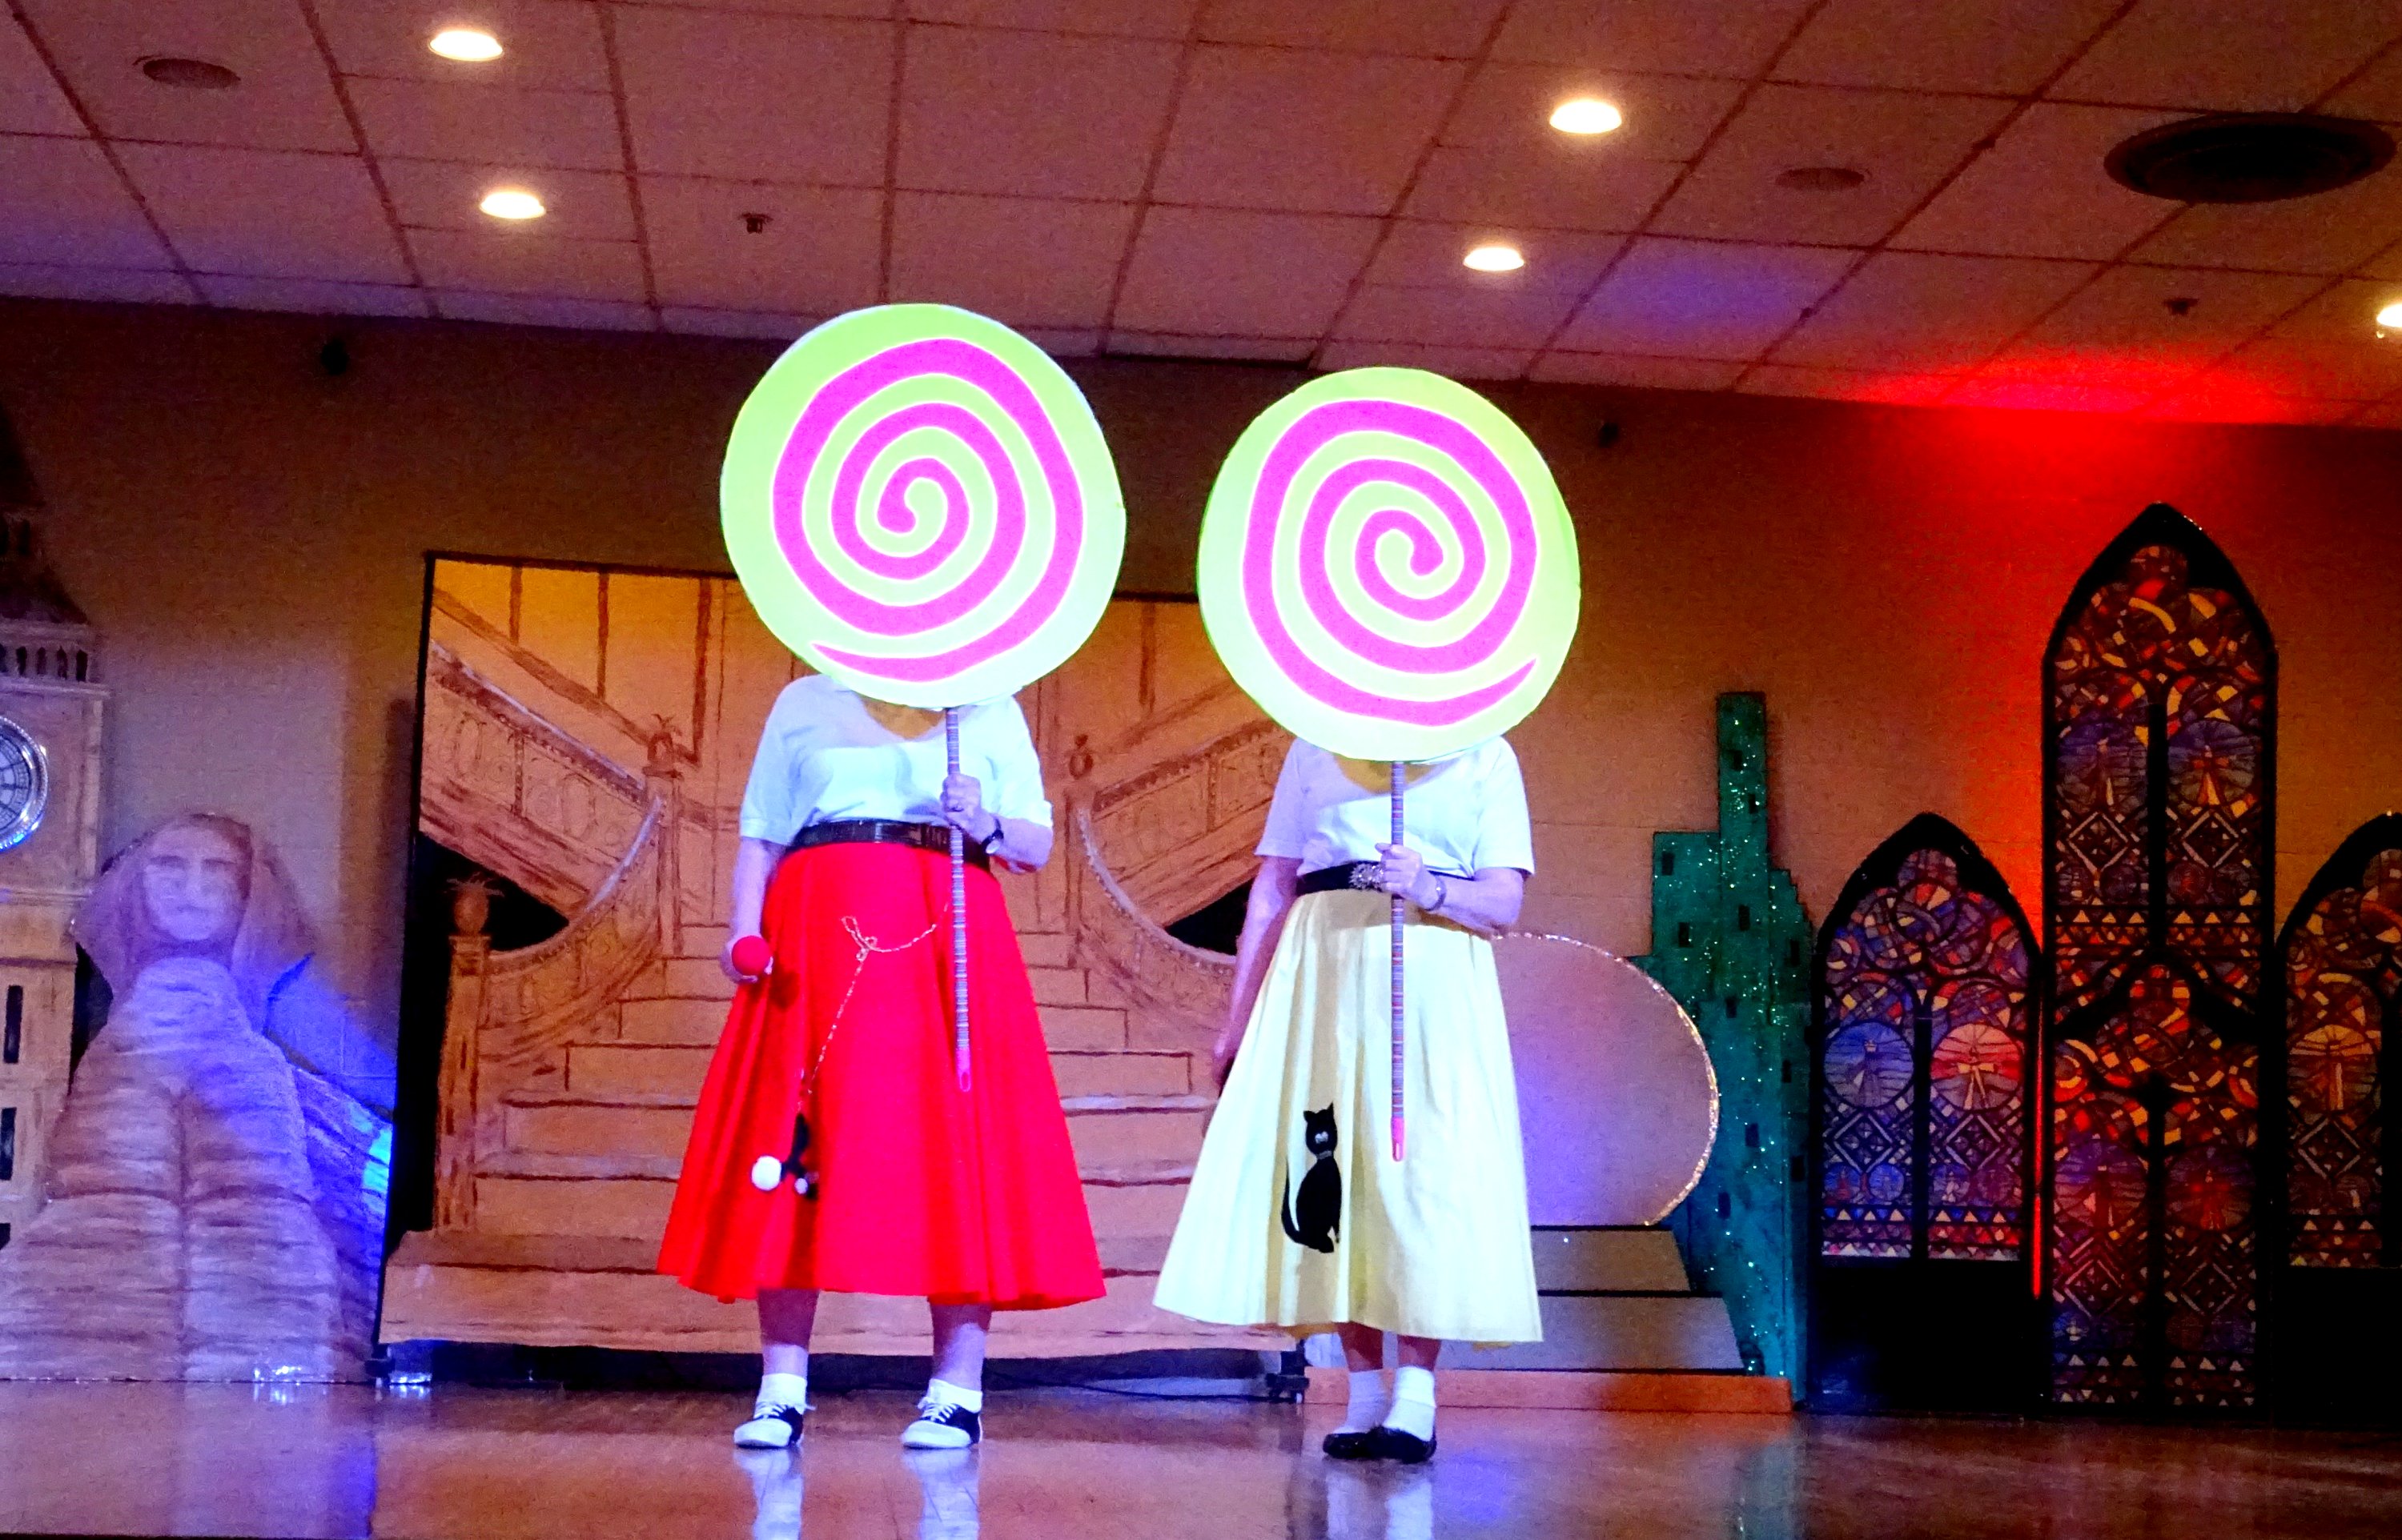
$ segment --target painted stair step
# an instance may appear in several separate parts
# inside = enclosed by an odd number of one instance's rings
[[[479,1178],[504,1177],[555,1180],[639,1180],[675,1181],[681,1170],[681,1155],[641,1154],[620,1151],[574,1154],[509,1148],[480,1160],[476,1172]]]
[[[1744,1367],[1724,1299],[1710,1295],[1543,1296],[1539,1300],[1544,1341],[1489,1349],[1458,1346],[1448,1360],[1462,1368],[1618,1370],[1741,1371]]]
[[[1673,1235],[1658,1227],[1537,1227],[1531,1236],[1538,1287],[1541,1291],[1671,1293],[1690,1292],[1691,1286]]]
[[[661,1092],[625,1091],[597,1092],[530,1087],[512,1090],[502,1098],[505,1107],[576,1107],[689,1109],[697,1106],[697,1095],[678,1091]]]
[[[1175,1112],[1207,1112],[1214,1104],[1215,1098],[1208,1095],[1189,1093],[1174,1095],[1090,1095],[1062,1097],[1062,1109],[1071,1117],[1099,1115]]]

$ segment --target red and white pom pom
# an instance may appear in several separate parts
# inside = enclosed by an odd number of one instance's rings
[[[739,937],[733,942],[730,958],[734,970],[744,979],[754,982],[764,978],[772,970],[773,957],[771,948],[763,936],[752,934]]]

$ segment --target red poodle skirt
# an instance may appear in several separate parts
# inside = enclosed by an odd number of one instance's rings
[[[762,928],[775,960],[766,980],[739,987],[704,1085],[657,1265],[689,1287],[731,1301],[767,1288],[813,1288],[1020,1309],[1052,1308],[1102,1296],[1103,1283],[1079,1175],[1028,976],[1000,887],[987,871],[968,869],[972,1091],[961,1093],[954,1068],[947,856],[899,843],[843,843],[794,849],[780,863],[766,898]],[[803,1198],[787,1180],[763,1192],[751,1176],[760,1157],[785,1158],[804,1095],[812,1138],[803,1163],[817,1176],[818,1194]],[[882,948],[863,954],[853,931]]]

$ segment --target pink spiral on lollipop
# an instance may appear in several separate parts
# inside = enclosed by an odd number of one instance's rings
[[[891,639],[893,650],[873,653],[824,645],[829,661],[888,679],[922,681],[945,679],[1013,650],[1051,622],[1069,595],[1087,533],[1084,491],[1058,430],[1028,383],[1001,358],[965,339],[933,337],[896,344],[843,369],[815,393],[794,425],[775,466],[771,486],[772,533],[793,573],[827,614],[860,635]],[[897,585],[921,585],[954,565],[973,536],[972,502],[979,489],[991,498],[991,522],[971,564],[933,592],[898,600],[865,593],[820,557],[803,526],[804,502],[813,487],[824,487],[834,546],[858,571]],[[1053,539],[1022,600],[1001,603],[1004,589],[1025,580],[1019,563],[1029,541],[1030,497],[1012,440],[1030,458],[1051,512]],[[887,451],[907,436],[944,434],[961,447],[984,486],[973,488],[945,460],[923,452],[880,467]],[[864,528],[870,519],[885,537],[910,533],[919,523],[910,494],[922,488],[938,509],[932,537],[912,550],[890,551]],[[975,408],[948,398],[916,398],[906,387],[943,376],[970,387],[979,401]],[[979,613],[992,616],[983,629],[913,652],[909,644]],[[854,418],[889,392],[893,402],[862,430]]]
[[[1424,727],[1450,726],[1486,709],[1519,689],[1538,665],[1531,656],[1490,679],[1525,612],[1535,579],[1539,534],[1525,491],[1495,450],[1467,426],[1440,412],[1396,400],[1343,399],[1314,406],[1297,417],[1266,451],[1244,524],[1240,587],[1245,613],[1281,672],[1311,699],[1343,712]],[[1326,644],[1315,654],[1289,626],[1276,588],[1277,554],[1285,528],[1297,519],[1298,587],[1303,605]],[[1457,552],[1458,571],[1437,591],[1412,595],[1396,585],[1378,560],[1379,548],[1398,537],[1411,575],[1428,579],[1442,569],[1444,545],[1423,510],[1430,507]],[[1373,437],[1346,459],[1337,441],[1354,433],[1408,440],[1433,451],[1454,471],[1455,478],[1375,449]],[[1360,664],[1428,681],[1459,679],[1459,688],[1427,699],[1398,695],[1357,678]],[[1385,502],[1357,520],[1347,544],[1336,544],[1336,516],[1345,505],[1386,488],[1407,493],[1425,508]],[[1447,640],[1421,642],[1395,633],[1423,628],[1457,632]],[[1366,605],[1348,603],[1335,579],[1346,568]],[[1314,459],[1332,465],[1304,484]],[[1481,519],[1461,484],[1491,512]],[[1498,562],[1498,585],[1487,582]]]

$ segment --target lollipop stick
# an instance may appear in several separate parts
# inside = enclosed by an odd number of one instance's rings
[[[1390,1134],[1393,1158],[1398,1163],[1404,1156],[1404,899],[1397,893],[1390,897],[1391,1110]],[[1396,760],[1390,764],[1391,844],[1398,848],[1403,842],[1403,763]]]
[[[968,946],[964,838],[962,830],[953,823],[948,835],[951,884],[952,982],[955,1061],[959,1087],[963,1093],[971,1088],[968,1003]],[[955,707],[945,711],[947,776],[957,777],[960,763],[959,712]]]

